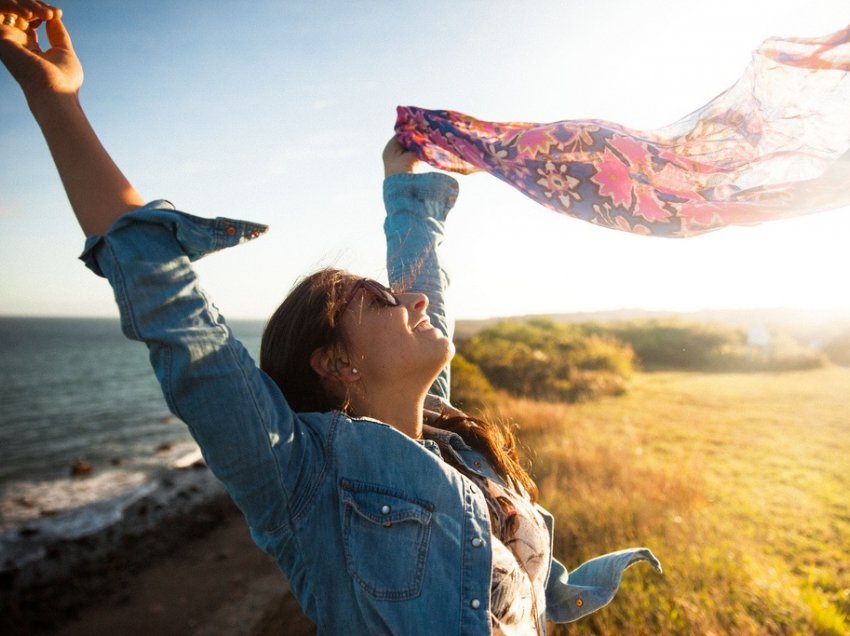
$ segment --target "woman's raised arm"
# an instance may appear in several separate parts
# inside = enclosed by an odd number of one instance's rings
[[[83,70],[73,48],[69,34],[61,20],[61,10],[33,0],[0,0],[0,59],[19,84],[47,143],[73,210],[86,235],[102,234],[121,215],[144,204],[143,199],[115,164],[96,135],[81,107],[78,94],[83,80]],[[39,46],[36,29],[41,21],[45,22],[50,47],[45,51]]]
[[[384,224],[387,248],[387,270],[390,284],[394,289],[424,293],[429,301],[427,312],[432,325],[441,330],[450,340],[453,335],[453,322],[446,307],[446,293],[450,281],[439,256],[439,248],[443,240],[446,217],[454,204],[458,193],[458,181],[447,175],[435,172],[412,174],[418,159],[414,153],[405,149],[393,137],[387,145],[383,154],[385,177],[383,192],[387,215]],[[450,391],[450,367],[448,363],[433,384],[430,393],[448,401]]]
[[[97,274],[108,279],[113,288],[125,336],[147,344],[152,365],[170,410],[184,421],[201,448],[211,470],[223,482],[253,528],[263,530],[282,528],[287,519],[291,496],[311,487],[316,475],[321,473],[325,428],[306,426],[291,410],[278,387],[261,372],[202,289],[191,263],[207,254],[254,239],[267,230],[263,225],[222,218],[205,219],[179,212],[167,201],[145,203],[112,161],[94,133],[80,107],[76,96],[82,82],[82,71],[58,12],[32,0],[0,0],[0,59],[18,81],[45,136],[79,222],[89,237],[81,259]],[[42,52],[28,18],[45,21],[51,48]]]

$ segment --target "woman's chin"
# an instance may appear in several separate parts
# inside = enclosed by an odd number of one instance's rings
[[[439,358],[439,361],[437,365],[439,370],[442,370],[448,363],[449,365],[455,354],[455,346],[453,342],[445,338],[445,346],[442,350],[442,354]]]
[[[446,364],[450,362],[454,358],[456,351],[455,343],[447,338],[448,342],[448,348]]]

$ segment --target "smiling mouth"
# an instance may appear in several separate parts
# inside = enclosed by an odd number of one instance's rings
[[[414,333],[416,331],[429,330],[435,328],[431,324],[429,319],[425,318],[417,324],[413,329]]]

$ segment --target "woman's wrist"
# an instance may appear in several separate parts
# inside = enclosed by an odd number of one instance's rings
[[[41,128],[50,127],[56,124],[62,125],[67,123],[69,119],[85,118],[77,93],[59,93],[46,89],[33,89],[24,91],[27,103],[34,118]]]

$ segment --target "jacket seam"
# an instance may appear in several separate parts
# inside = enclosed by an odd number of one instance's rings
[[[288,499],[287,507],[290,515],[290,522],[293,528],[298,525],[307,514],[318,492],[328,476],[333,459],[333,442],[342,414],[335,411],[331,413],[331,422],[325,440],[325,446],[323,450],[323,464],[312,485],[303,497],[303,501],[296,510],[291,507],[292,499]],[[292,416],[297,417],[294,411]]]

